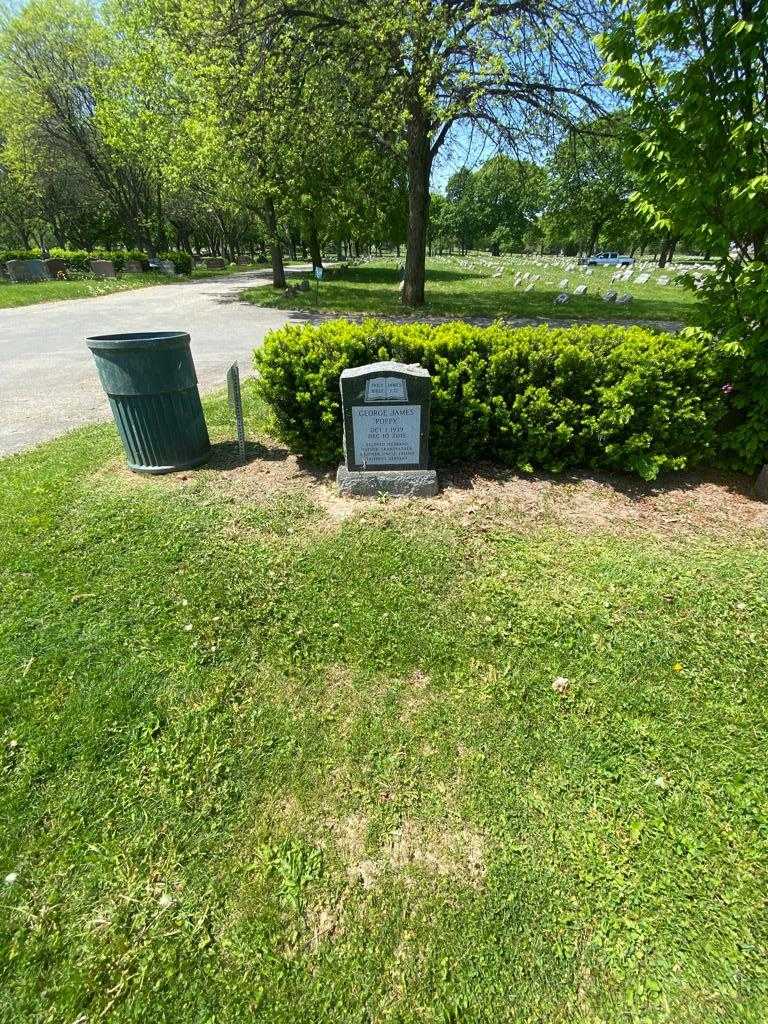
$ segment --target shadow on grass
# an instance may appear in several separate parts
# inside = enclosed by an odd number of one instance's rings
[[[245,301],[249,303],[305,313],[344,314],[349,313],[386,316],[471,318],[476,317],[584,322],[604,321],[620,323],[643,321],[679,324],[690,321],[694,312],[693,305],[670,298],[636,296],[631,304],[619,306],[604,302],[599,295],[572,296],[568,303],[557,305],[554,300],[559,293],[556,288],[527,293],[495,284],[491,286],[483,283],[489,278],[480,276],[476,287],[460,275],[450,271],[451,283],[440,284],[440,272],[428,272],[426,302],[421,308],[402,306],[397,288],[399,277],[395,271],[369,267],[362,278],[357,270],[320,286],[319,306],[315,306],[315,290],[291,296],[270,289],[245,291],[235,299],[224,297],[223,301]]]
[[[330,472],[335,472],[336,466],[322,466],[308,462],[302,455],[295,455],[286,448],[276,443],[264,443],[257,441],[246,441],[245,456],[241,457],[237,441],[219,441],[211,444],[212,454],[208,462],[200,466],[200,470],[209,470],[227,472],[258,462],[269,463],[283,463],[292,458],[296,459],[296,466],[300,473],[312,478],[316,482],[326,481]]]
[[[395,267],[352,267],[337,273],[333,273],[333,264],[329,268],[329,281],[342,283],[357,284],[372,284],[377,285],[390,284],[397,286],[402,278],[401,272]],[[427,279],[434,281],[459,281],[477,279],[484,279],[488,275],[477,271],[466,271],[436,268],[429,266],[427,270]]]
[[[246,441],[245,448],[245,457],[241,456],[237,441],[221,441],[212,443],[211,447],[212,451],[210,459],[199,468],[217,471],[229,471],[235,468],[258,461],[269,461],[273,462],[284,461],[291,454],[285,449],[264,445],[256,441]]]
[[[639,503],[673,493],[692,492],[704,485],[712,485],[744,498],[757,501],[754,491],[754,478],[749,475],[707,468],[664,474],[654,481],[646,481],[627,474],[584,469],[576,469],[557,474],[540,471],[529,474],[488,460],[479,460],[475,462],[441,463],[436,464],[441,491],[447,488],[470,491],[488,484],[523,480],[533,485],[545,484],[556,490],[570,488],[586,482],[596,483],[611,490],[629,501]],[[223,441],[212,444],[212,457],[201,469],[228,472],[256,462],[281,463],[294,458],[297,471],[317,483],[326,482],[336,470],[336,464],[318,465],[276,443],[247,442],[245,458],[241,458],[236,441]]]
[[[572,487],[587,481],[597,483],[610,489],[630,501],[641,502],[668,494],[694,490],[709,483],[731,493],[757,501],[754,491],[754,479],[748,475],[705,468],[681,472],[663,474],[654,481],[646,481],[627,474],[585,470],[573,470],[557,474],[542,472],[526,473],[486,461],[472,463],[461,463],[437,466],[440,485],[470,491],[482,483],[499,483],[520,479],[534,483],[544,483],[556,488]]]

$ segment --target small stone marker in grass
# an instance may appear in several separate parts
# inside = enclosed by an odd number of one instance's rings
[[[29,259],[27,260],[9,260],[6,264],[6,268],[11,281],[15,283],[36,283],[48,280],[48,274],[41,259]]]
[[[574,290],[573,295],[578,296],[583,295],[587,293],[587,284],[579,284]]]
[[[337,481],[341,495],[373,496],[384,494],[427,497],[437,494],[437,475],[430,465],[428,444],[431,394],[431,379],[428,371],[420,366],[386,361],[343,370],[340,379],[343,417],[344,463],[338,468]]]
[[[617,301],[618,295],[617,291],[610,290],[603,295],[603,300],[607,303],[614,303]]]
[[[636,278],[634,284],[641,285],[647,283],[651,275],[647,273],[640,273]]]
[[[92,259],[90,262],[90,269],[95,276],[101,278],[115,278],[116,276],[114,265],[112,261],[108,260]]]
[[[633,296],[629,293],[625,293],[618,296],[616,300],[616,304],[627,305],[631,304],[633,300]]]
[[[570,299],[570,295],[564,292],[559,294],[558,294],[554,300],[554,304],[564,304],[568,303]]]
[[[667,275],[663,275],[657,278],[657,284],[660,286],[664,286],[668,285],[670,279]]]
[[[136,274],[141,274],[143,271],[143,266],[142,261],[131,259],[125,261],[123,268],[123,273]]]
[[[557,287],[559,291],[563,291],[569,286],[569,282],[568,278],[563,278],[559,283]]]

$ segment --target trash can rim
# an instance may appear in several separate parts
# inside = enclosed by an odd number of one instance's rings
[[[188,332],[180,331],[153,331],[151,332],[122,332],[110,334],[91,336],[86,339],[86,343],[91,350],[119,349],[140,349],[146,347],[173,347],[180,344],[184,345],[190,343],[190,336]]]

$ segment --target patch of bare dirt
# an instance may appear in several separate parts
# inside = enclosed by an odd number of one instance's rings
[[[485,842],[480,834],[466,827],[451,829],[440,823],[420,822],[407,818],[385,837],[376,849],[369,850],[366,838],[369,822],[364,815],[352,815],[345,819],[328,821],[328,827],[346,867],[349,881],[368,890],[380,883],[387,874],[401,874],[413,868],[475,886],[480,884],[485,874]]]
[[[203,486],[236,501],[264,503],[286,495],[301,495],[325,513],[312,529],[333,529],[350,517],[362,522],[379,516],[385,507],[392,511],[409,507],[430,517],[447,516],[478,535],[504,525],[522,529],[546,525],[563,525],[579,531],[605,530],[616,533],[643,533],[655,535],[692,534],[725,535],[768,530],[768,506],[754,497],[750,477],[716,472],[671,474],[651,484],[626,476],[582,472],[556,476],[545,474],[523,475],[489,463],[464,464],[439,470],[441,493],[432,499],[376,498],[341,498],[337,492],[334,472],[313,466],[274,443],[252,443],[242,463],[232,443],[217,444],[211,462],[197,470],[161,477],[142,478],[115,464],[98,472],[101,484],[109,477],[114,483],[196,489]]]
[[[557,523],[581,530],[607,530],[618,533],[639,532],[658,535],[763,532],[768,528],[768,506],[753,497],[751,480],[743,476],[715,472],[672,474],[652,483],[626,477],[584,472],[555,477],[546,475],[524,476],[487,464],[454,468],[442,475],[443,489],[436,507],[448,505],[461,517],[462,524],[482,531],[511,518],[523,525]]]
[[[389,869],[400,870],[413,866],[424,868],[427,872],[477,885],[485,875],[485,845],[483,839],[478,833],[466,828],[460,828],[455,831],[444,829],[428,830],[425,824],[406,819],[388,838],[384,847],[384,860]]]

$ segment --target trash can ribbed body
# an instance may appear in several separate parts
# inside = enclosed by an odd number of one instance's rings
[[[199,394],[188,334],[181,332],[106,335],[88,338],[87,343],[93,354],[104,389],[109,399],[115,421],[131,470],[144,473],[166,473],[199,465],[210,457],[210,443]]]

